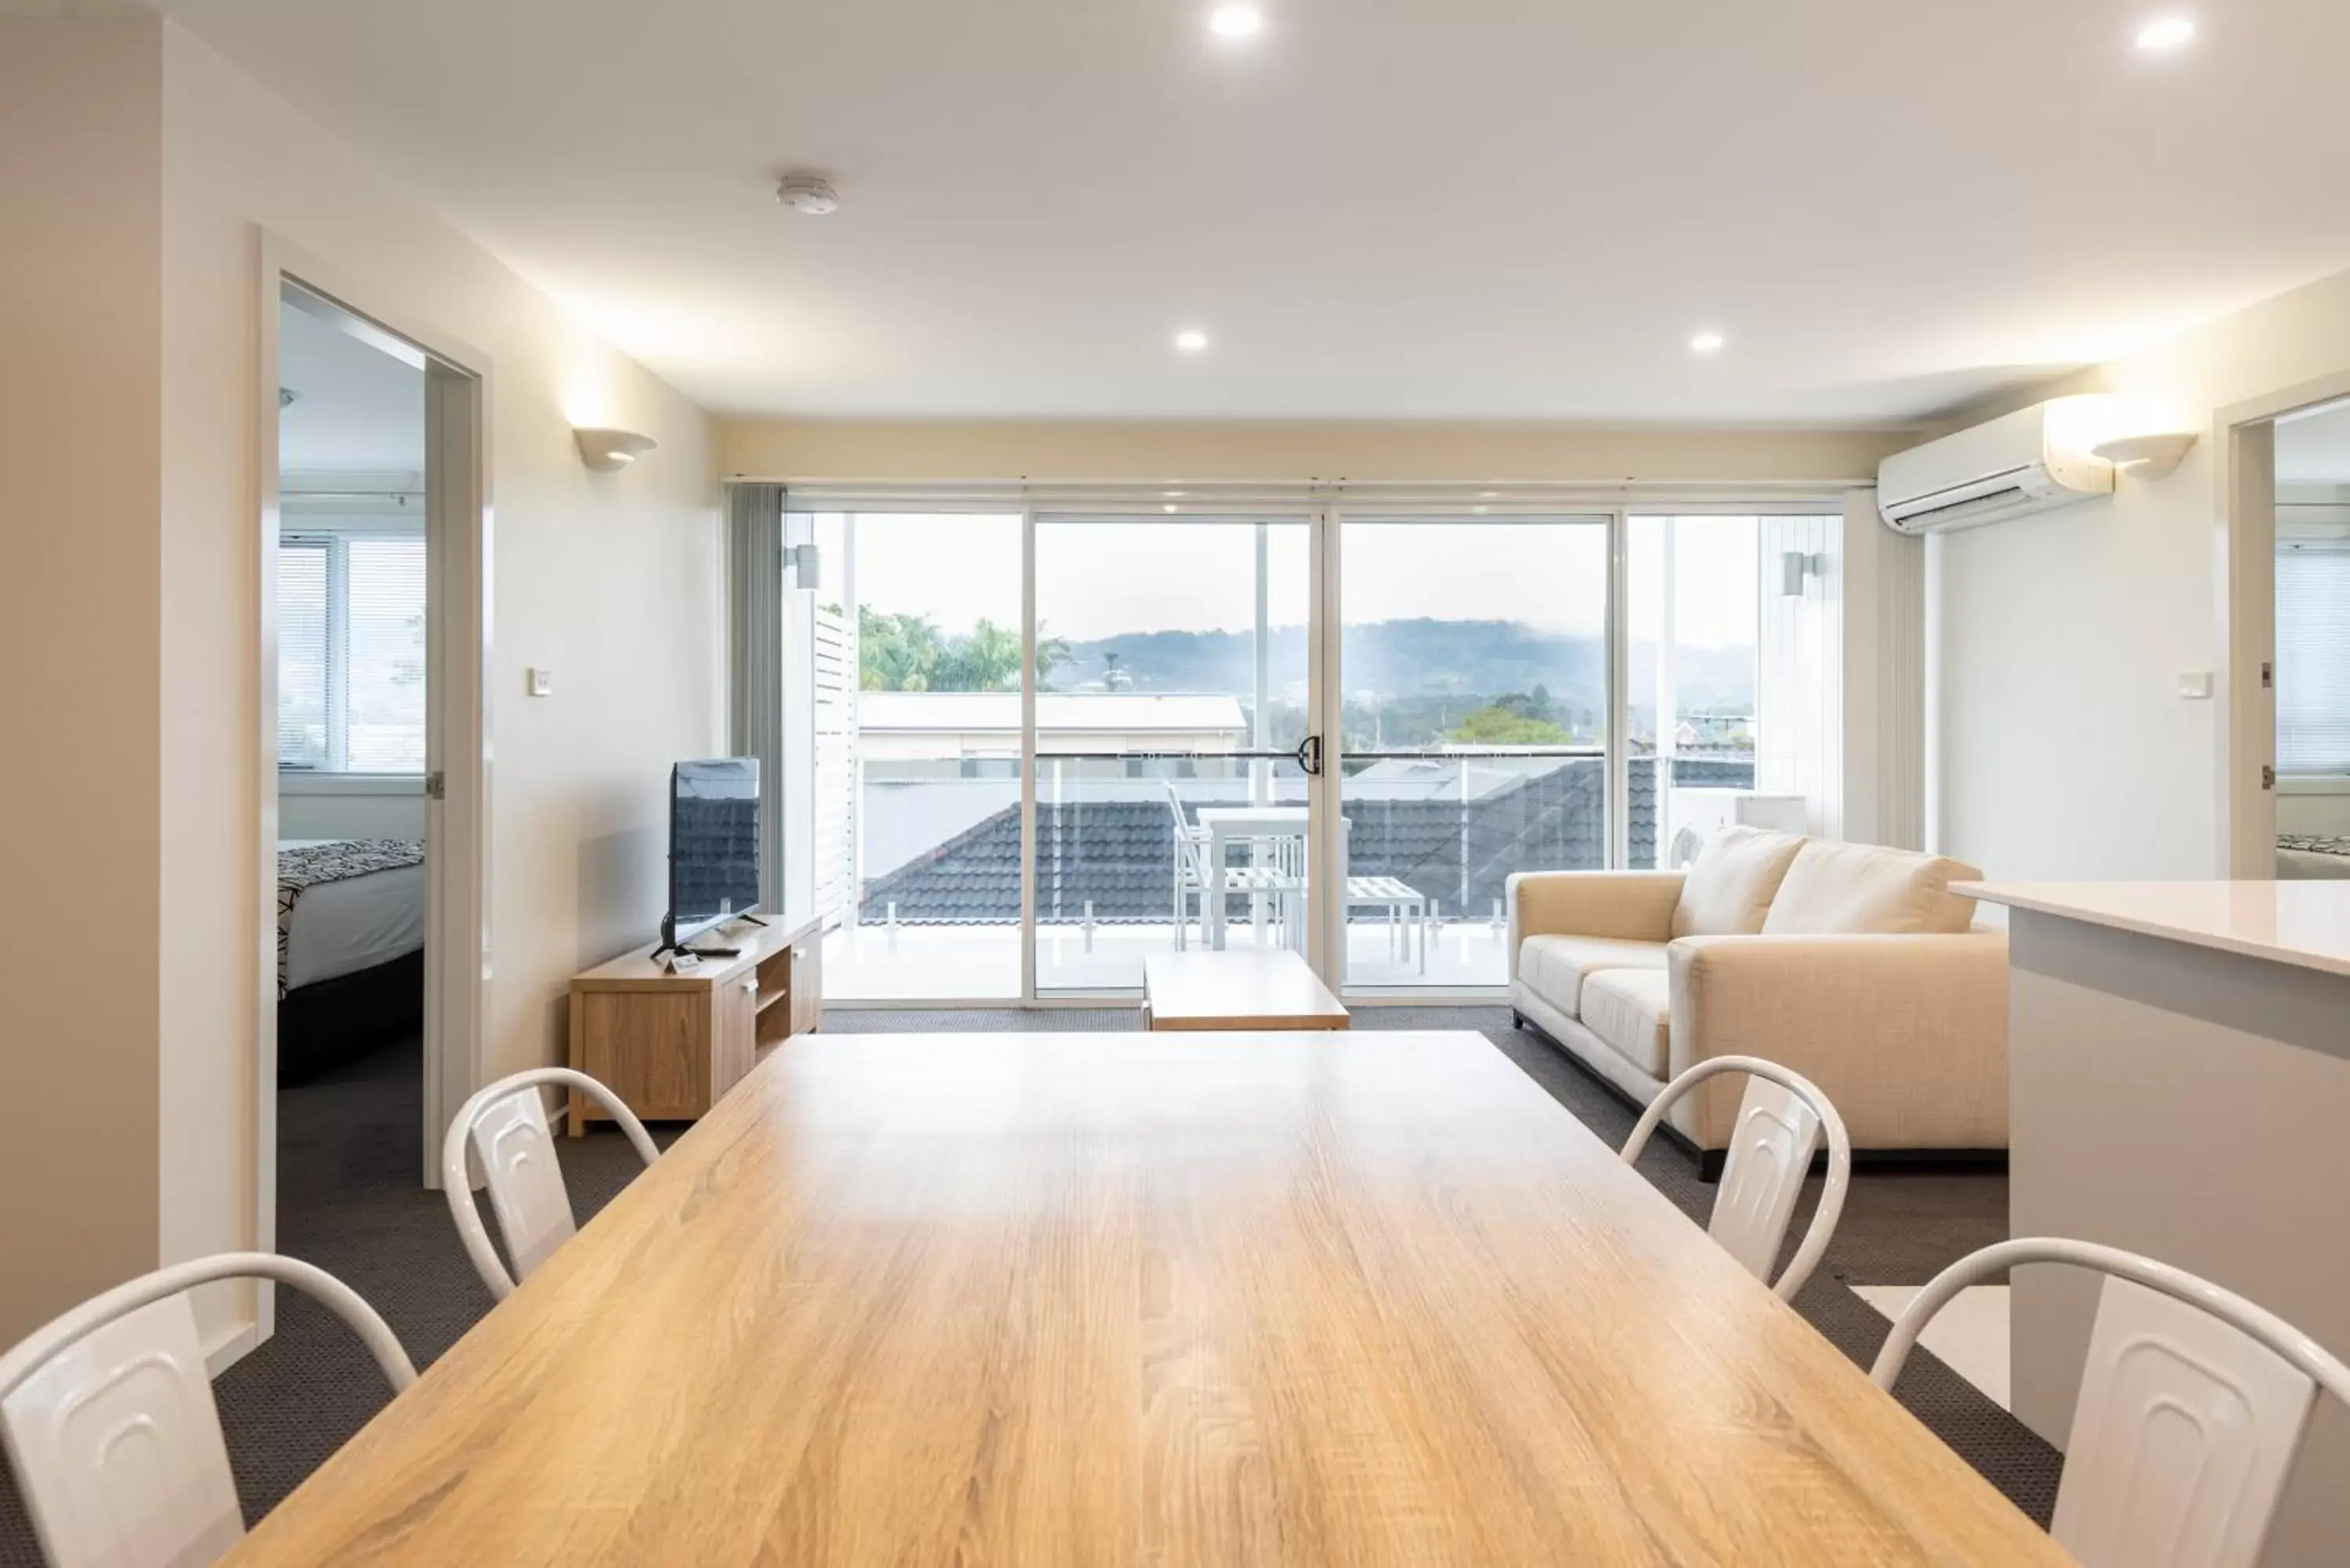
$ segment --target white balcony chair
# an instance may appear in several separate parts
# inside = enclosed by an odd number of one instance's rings
[[[357,1333],[398,1394],[417,1379],[410,1359],[383,1319],[347,1285],[313,1265],[274,1254],[232,1252],[174,1265],[117,1286],[49,1322],[0,1357],[0,1433],[48,1568],[200,1568],[217,1560],[244,1538],[244,1526],[188,1291],[216,1281],[260,1277],[296,1287],[324,1303]]]
[[[1751,1076],[1729,1142],[1709,1232],[1735,1260],[1765,1283],[1783,1241],[1823,1128],[1830,1145],[1825,1186],[1804,1241],[1773,1291],[1790,1302],[1811,1276],[1832,1239],[1849,1187],[1851,1149],[1844,1121],[1823,1092],[1806,1078],[1773,1062],[1750,1056],[1722,1056],[1690,1066],[1663,1088],[1638,1122],[1621,1154],[1625,1164],[1634,1164],[1677,1100],[1705,1079],[1731,1071]]]
[[[576,1232],[576,1224],[539,1089],[544,1085],[562,1085],[594,1097],[612,1115],[647,1167],[658,1160],[658,1151],[641,1123],[617,1094],[593,1077],[570,1069],[548,1067],[516,1074],[480,1089],[462,1106],[444,1139],[442,1171],[444,1191],[453,1220],[473,1266],[495,1299],[502,1301]],[[515,1276],[510,1277],[493,1245],[473,1195],[467,1163],[469,1143],[478,1158]]]
[[[1930,1282],[1898,1319],[1871,1371],[1876,1385],[1890,1392],[1926,1324],[1962,1289],[2019,1265],[2058,1262],[2106,1273],[2056,1501],[2052,1535],[2087,1568],[2254,1568],[2321,1388],[2350,1404],[2350,1366],[2264,1308],[2181,1270],[2117,1249],[2063,1239],[2030,1238],[1994,1244],[1957,1262]]]
[[[1174,943],[1177,951],[1188,950],[1191,910],[1194,899],[1203,896],[1206,878],[1204,851],[1207,831],[1191,825],[1186,816],[1178,789],[1171,780],[1162,781],[1172,817]]]

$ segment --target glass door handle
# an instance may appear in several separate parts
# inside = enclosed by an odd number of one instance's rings
[[[1309,734],[1303,740],[1294,754],[1295,760],[1307,776],[1320,776],[1323,771],[1323,743],[1320,735]]]

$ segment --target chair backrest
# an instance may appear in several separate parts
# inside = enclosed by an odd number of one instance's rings
[[[1622,1150],[1627,1164],[1636,1161],[1677,1100],[1700,1084],[1721,1073],[1743,1073],[1751,1077],[1731,1135],[1709,1233],[1755,1277],[1768,1282],[1823,1131],[1830,1146],[1826,1182],[1804,1240],[1773,1290],[1783,1300],[1791,1300],[1814,1272],[1834,1233],[1849,1187],[1850,1145],[1842,1119],[1824,1093],[1799,1074],[1759,1057],[1724,1056],[1698,1064],[1676,1077],[1651,1103]]]
[[[1170,780],[1161,780],[1172,817],[1172,841],[1180,872],[1188,874],[1194,881],[1204,885],[1206,875],[1206,861],[1201,848],[1197,831],[1187,819],[1177,785]]]
[[[141,1277],[93,1298],[36,1331],[0,1358],[0,1434],[49,1568],[199,1568],[225,1553],[244,1533],[242,1515],[187,1291],[224,1278],[268,1278],[304,1289],[342,1316],[360,1335],[397,1393],[415,1382],[414,1367],[384,1321],[345,1284],[311,1265],[271,1254],[242,1253],[197,1260]]]
[[[2051,1533],[2086,1568],[2255,1568],[2320,1388],[2350,1404],[2350,1368],[2308,1337],[2256,1304],[2187,1272],[2121,1250],[2061,1239],[2028,1238],[1993,1245],[1960,1261],[1936,1277],[1900,1315],[1872,1368],[1872,1379],[1889,1392],[1926,1324],[1962,1288],[2020,1265],[2060,1262],[2103,1272],[2104,1282],[2068,1443]]]
[[[548,1067],[516,1074],[480,1089],[462,1106],[444,1140],[442,1171],[444,1193],[459,1234],[477,1272],[496,1299],[503,1300],[576,1232],[576,1224],[540,1092],[547,1085],[576,1089],[597,1099],[621,1127],[645,1164],[653,1164],[659,1154],[639,1120],[615,1093],[592,1076],[570,1069]],[[473,1196],[467,1155],[469,1144],[479,1163],[515,1274],[510,1276],[491,1242]]]

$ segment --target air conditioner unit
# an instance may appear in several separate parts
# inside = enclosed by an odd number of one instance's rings
[[[1898,533],[1918,535],[1988,524],[2113,492],[2114,465],[2091,454],[2090,448],[2104,434],[2109,399],[2092,395],[2053,400],[1888,457],[1879,465],[1878,504],[1885,522]]]

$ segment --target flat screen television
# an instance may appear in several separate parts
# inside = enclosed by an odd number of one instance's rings
[[[677,948],[719,925],[756,910],[760,898],[760,802],[758,760],[739,758],[681,762],[673,767],[670,822],[670,906],[660,932],[664,948]]]

